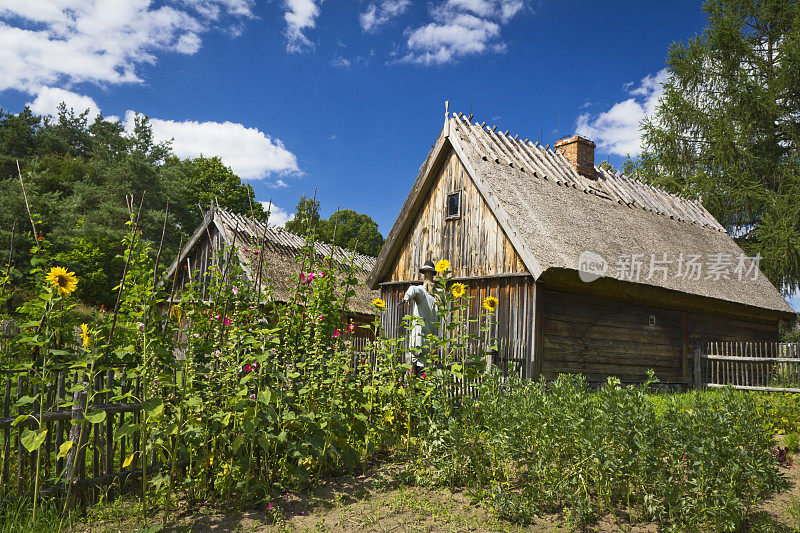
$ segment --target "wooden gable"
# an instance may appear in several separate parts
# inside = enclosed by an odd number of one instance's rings
[[[418,269],[427,260],[437,261],[443,259],[450,260],[453,278],[465,278],[527,273],[524,264],[454,150],[449,149],[402,242],[382,282],[412,281],[421,279]],[[451,220],[446,217],[446,205],[448,194],[461,190],[460,216]]]

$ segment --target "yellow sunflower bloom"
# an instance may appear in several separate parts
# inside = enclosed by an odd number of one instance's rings
[[[170,312],[170,316],[174,318],[180,326],[182,323],[182,309],[180,305],[176,304],[171,307]]]
[[[372,303],[376,308],[382,309],[386,307],[386,302],[379,298],[377,298],[372,301]]]
[[[68,272],[64,267],[53,267],[47,275],[46,280],[49,284],[56,288],[61,296],[69,296],[76,289],[78,281],[74,272]]]
[[[466,286],[461,283],[454,283],[451,288],[451,292],[454,297],[459,298],[463,297],[466,291]]]
[[[449,270],[451,265],[449,261],[445,259],[441,259],[443,260],[438,261],[435,266],[435,270],[440,274],[441,274]]]
[[[483,308],[493,313],[498,307],[499,301],[496,297],[490,296],[484,299],[482,304]]]
[[[81,330],[80,335],[81,340],[82,338],[82,343],[83,347],[89,347],[91,344],[91,337],[89,333],[89,329],[88,324],[84,323],[80,325]]]

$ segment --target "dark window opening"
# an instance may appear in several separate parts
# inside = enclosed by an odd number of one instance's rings
[[[447,195],[446,210],[446,219],[450,219],[459,218],[461,213],[460,206],[461,208],[461,191],[456,191]]]

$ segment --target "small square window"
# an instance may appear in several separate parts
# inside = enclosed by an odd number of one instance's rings
[[[656,316],[654,315],[650,315],[649,320],[649,324],[651,327],[655,327],[656,325]]]
[[[455,219],[460,217],[461,213],[461,191],[455,191],[447,195],[446,210],[446,219]]]

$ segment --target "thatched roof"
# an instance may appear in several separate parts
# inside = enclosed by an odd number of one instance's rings
[[[256,279],[259,266],[259,255],[263,256],[262,278],[264,286],[272,287],[272,297],[278,301],[287,301],[295,294],[295,286],[291,279],[293,275],[299,274],[301,266],[296,260],[306,245],[306,239],[283,228],[263,223],[248,217],[232,213],[215,206],[207,214],[203,222],[165,274],[163,279],[170,279],[176,269],[208,233],[207,229],[212,223],[219,232],[224,245],[235,246],[238,259],[248,279]],[[359,282],[349,306],[352,312],[363,314],[374,313],[370,302],[379,295],[370,289],[364,284],[375,263],[375,258],[355,253],[325,243],[317,242],[314,248],[318,258],[325,258],[340,266],[352,264]],[[263,251],[260,246],[263,239]]]
[[[645,183],[595,167],[595,180],[579,175],[566,158],[557,152],[483,124],[471,123],[462,114],[454,115],[448,119],[415,184],[388,238],[368,281],[375,288],[390,267],[395,253],[413,218],[409,216],[421,202],[434,178],[443,153],[454,150],[533,277],[539,280],[547,271],[566,270],[578,271],[578,257],[585,251],[597,253],[609,263],[609,276],[615,277],[614,267],[618,259],[638,255],[643,264],[637,283],[782,312],[792,312],[790,306],[759,270],[754,280],[731,277],[726,280],[708,278],[705,269],[699,279],[688,279],[674,275],[675,263],[667,277],[657,272],[647,280],[651,255],[676,261],[682,253],[684,258],[701,253],[704,261],[713,259],[713,254],[724,254],[735,263],[744,253],[714,218],[699,202],[668,193]]]

